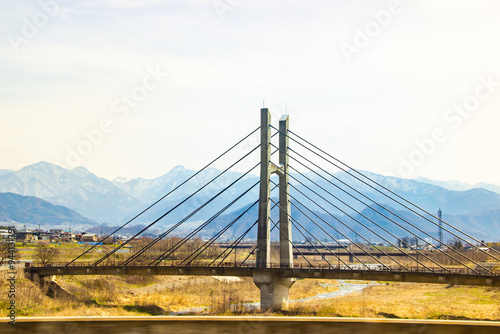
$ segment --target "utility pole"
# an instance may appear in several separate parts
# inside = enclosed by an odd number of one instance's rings
[[[439,208],[437,213],[439,221],[438,235],[438,239],[440,244],[437,246],[440,248],[442,248],[443,244],[443,237],[442,220],[442,212],[440,208]]]

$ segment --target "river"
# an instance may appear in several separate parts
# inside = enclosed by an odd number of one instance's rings
[[[318,294],[314,296],[293,300],[290,301],[290,303],[298,303],[308,301],[326,299],[338,297],[342,297],[348,295],[361,292],[368,287],[379,284],[377,282],[357,283],[349,283],[344,280],[338,280],[337,290],[331,292]],[[170,313],[170,315],[184,315],[196,313],[208,313],[208,307],[204,306],[194,307]],[[248,303],[242,304],[246,309],[250,311],[259,309],[260,305],[259,301],[254,303]],[[331,286],[333,285],[325,284],[325,286]]]

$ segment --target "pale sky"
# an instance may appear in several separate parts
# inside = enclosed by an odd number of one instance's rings
[[[100,0],[70,1],[66,0],[16,1],[1,0],[0,5],[0,169],[17,169],[42,160],[70,167],[81,165],[100,176],[112,179],[118,176],[152,178],[162,175],[177,164],[196,170],[259,125],[259,112],[264,100],[275,118],[288,111],[291,129],[357,168],[377,173],[411,178],[422,176],[432,179],[500,183],[500,38],[500,2],[495,0],[365,1],[324,1],[196,0],[164,1]],[[77,158],[70,153],[79,149],[86,153]],[[94,134],[91,144],[83,133]],[[101,127],[102,137],[93,130]]]

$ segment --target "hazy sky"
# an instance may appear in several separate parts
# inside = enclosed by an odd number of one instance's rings
[[[70,167],[82,165],[102,177],[157,177],[180,163],[191,169],[199,168],[245,134],[257,127],[263,98],[276,119],[287,110],[293,130],[356,167],[374,172],[411,178],[419,176],[445,180],[456,179],[471,183],[482,181],[500,184],[500,2],[495,0],[445,1],[317,1],[197,0],[163,1],[102,0],[70,1],[66,0],[14,1],[1,0],[0,14],[1,43],[0,48],[0,169],[16,169],[42,160]]]

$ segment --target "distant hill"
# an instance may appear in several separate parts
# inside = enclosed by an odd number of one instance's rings
[[[500,194],[500,186],[492,184],[481,182],[477,183],[474,185],[469,184],[454,180],[455,181],[441,181],[426,179],[428,178],[419,177],[414,180],[419,182],[431,184],[439,186],[449,190],[462,191],[468,190],[476,188],[481,188]]]
[[[42,199],[30,196],[24,196],[11,193],[0,193],[0,221],[9,222],[14,222],[31,225],[35,226],[39,224],[46,227],[56,227],[56,226],[77,228],[97,225],[97,222],[87,218],[72,210],[60,205],[54,205]]]
[[[378,182],[381,186],[366,180],[360,176],[356,179],[343,172],[329,173],[311,171],[303,174],[291,174],[293,203],[306,205],[341,232],[353,236],[351,231],[336,221],[336,217],[346,222],[354,229],[363,227],[349,217],[358,218],[368,226],[374,225],[359,213],[372,218],[376,223],[385,224],[371,208],[376,202],[413,222],[432,235],[436,235],[436,227],[385,196],[382,185],[433,214],[441,207],[446,221],[477,237],[492,240],[500,240],[500,194],[484,188],[495,189],[496,185],[472,186],[456,181],[448,182],[423,179],[415,180],[403,179],[362,171],[361,173]],[[197,172],[178,165],[162,176],[152,179],[137,178],[128,181],[120,177],[112,181],[97,176],[81,167],[70,170],[44,161],[24,168],[18,171],[0,170],[0,192],[10,192],[22,195],[39,197],[52,203],[65,206],[103,225],[120,226]],[[236,172],[227,172],[175,210],[176,205],[219,174],[218,170],[208,168],[138,218],[130,226],[148,224],[172,209],[170,214],[153,226],[160,232],[181,220],[242,175]],[[248,175],[201,210],[187,220],[180,230],[186,230],[185,226],[197,226],[259,180],[255,175]],[[217,226],[222,219],[232,217],[258,198],[258,185],[244,197],[227,210],[212,226]],[[303,214],[292,208],[292,215],[309,230],[322,231]],[[239,231],[256,219],[255,211],[243,225],[240,221],[235,231]],[[314,183],[324,189],[319,191],[321,197],[310,192],[308,187],[319,189]],[[390,229],[394,234],[407,233],[389,224]],[[321,207],[328,208],[334,217],[323,212]],[[270,196],[277,197],[277,189]],[[450,190],[445,187],[451,188],[464,190]],[[377,235],[369,237],[377,240]]]

